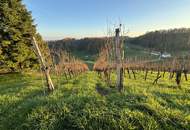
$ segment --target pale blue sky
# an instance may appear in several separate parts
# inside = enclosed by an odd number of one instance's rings
[[[156,30],[161,29],[178,28],[183,27],[190,27],[190,0],[23,0],[29,10],[31,11],[36,24],[38,25],[38,30],[45,39],[62,39],[66,37],[82,38],[83,37],[99,37],[107,35],[107,26],[112,27],[117,24],[121,21],[129,31],[128,35],[132,36],[136,36],[144,33],[148,31]]]

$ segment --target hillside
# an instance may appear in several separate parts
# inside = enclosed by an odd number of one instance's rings
[[[164,0],[154,1],[131,1],[127,0],[119,1],[114,0],[110,1],[92,0],[80,1],[62,0],[50,0],[46,1],[40,0],[1,0],[0,5],[0,130],[190,130],[190,32],[190,28],[183,28],[153,31],[137,37],[130,37],[126,35],[137,34],[150,28],[155,30],[161,27],[190,27],[188,16],[190,1],[168,1]],[[127,23],[127,28],[133,29],[132,33],[126,33],[126,26],[122,23]],[[46,41],[42,38],[54,40]],[[105,21],[107,24],[107,30],[105,27]],[[65,38],[61,40],[54,39]],[[102,37],[105,33],[107,36]],[[81,39],[74,39],[81,37]]]
[[[175,81],[168,80],[168,75],[161,79],[157,85],[152,86],[153,79],[157,76],[156,72],[148,77],[147,81],[144,81],[143,77],[144,73],[136,75],[138,80],[128,79],[127,74],[124,81],[125,89],[123,93],[118,93],[116,88],[112,88],[108,87],[103,80],[99,78],[98,74],[94,72],[88,72],[66,82],[63,75],[58,84],[55,76],[53,76],[53,80],[56,86],[56,90],[52,93],[48,95],[44,90],[41,74],[37,73],[0,75],[0,130],[17,129],[21,130],[24,129],[45,129],[58,130],[67,129],[71,130],[90,129],[102,129],[106,130],[115,129],[131,129],[140,130],[140,129],[151,130],[162,129],[167,130],[190,130],[190,114],[189,116],[190,98],[189,94],[190,92],[189,83],[183,80],[181,89],[177,88]],[[114,77],[111,82],[115,82]]]
[[[149,32],[141,36],[133,38],[125,37],[126,55],[127,53],[126,57],[144,55],[142,56],[150,55],[148,54],[141,54],[144,52],[152,51],[167,52],[171,53],[174,55],[178,55],[187,54],[190,49],[190,29],[186,28],[182,28],[180,29],[162,30],[151,32]],[[83,59],[84,60],[86,60],[87,56],[89,59],[94,59],[99,52],[100,49],[104,46],[108,39],[104,38],[85,38],[83,39],[78,39],[80,40],[72,39],[66,39],[54,41],[49,41],[47,42],[51,50],[52,49],[56,49],[54,50],[61,49],[66,50],[71,52],[76,56]]]
[[[150,50],[153,50],[163,52],[169,52],[174,54],[178,53],[181,54],[186,54],[190,49],[190,29],[188,28],[182,28],[180,29],[162,30],[151,32],[146,33],[146,34],[135,38],[131,38],[129,42],[130,43],[134,45],[140,46],[146,48]]]
[[[47,42],[51,50],[52,48],[57,50],[59,49],[63,49],[63,50],[75,52],[76,51],[85,51],[86,53],[93,54],[97,54],[99,51],[103,46],[107,39],[105,38],[89,38],[79,39],[65,38],[67,39],[59,40],[51,41],[47,41]]]
[[[64,51],[62,50],[72,53],[72,55],[76,57],[81,59],[87,63],[92,70],[92,68],[98,54],[100,49],[103,47],[105,42],[106,42],[106,38],[87,38],[76,40],[78,39],[73,39],[67,38],[67,39],[51,41],[47,41],[48,45],[50,49],[50,50],[57,51]]]

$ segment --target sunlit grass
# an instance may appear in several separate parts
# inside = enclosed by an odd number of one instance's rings
[[[167,129],[171,130],[178,129],[190,129],[190,82],[183,79],[182,80],[181,88],[178,88],[175,82],[175,79],[169,80],[169,76],[167,73],[165,77],[160,79],[156,85],[152,85],[153,81],[156,77],[156,73],[148,75],[147,81],[144,81],[144,73],[141,72],[135,76],[137,77],[136,81],[131,74],[131,79],[129,79],[127,74],[124,83],[125,88],[123,93],[119,93],[116,88],[107,87],[105,82],[99,78],[98,74],[94,72],[88,72],[66,82],[64,77],[61,77],[60,81],[57,81],[56,76],[52,76],[57,89],[52,93],[48,94],[45,90],[45,86],[42,82],[42,77],[38,73],[24,74],[16,74],[0,75],[0,129],[4,130],[9,129],[70,129],[118,129]],[[99,84],[107,93],[103,96],[99,93],[98,93],[96,88]],[[112,85],[114,85],[114,75],[112,78]]]

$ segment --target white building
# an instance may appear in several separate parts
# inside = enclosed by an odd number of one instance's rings
[[[171,56],[171,54],[166,52],[164,52],[161,56],[161,58],[170,58]]]

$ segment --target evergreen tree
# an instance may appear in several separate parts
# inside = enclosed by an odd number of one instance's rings
[[[22,70],[25,68],[31,68],[36,67],[38,62],[36,57],[32,49],[32,37],[34,36],[38,40],[38,44],[40,44],[40,47],[44,49],[47,53],[47,48],[39,34],[36,34],[36,27],[33,23],[33,18],[32,20],[31,12],[27,11],[25,5],[23,5],[21,0],[1,0],[0,3],[0,65],[12,71],[15,71]]]

